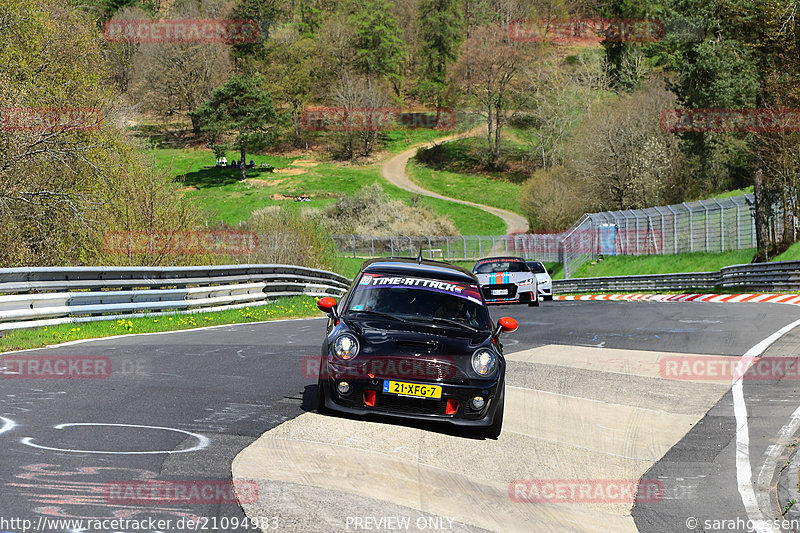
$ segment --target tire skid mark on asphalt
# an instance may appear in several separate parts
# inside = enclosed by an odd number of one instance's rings
[[[504,432],[498,440],[477,440],[451,432],[443,433],[383,420],[336,417],[306,413],[265,433],[233,461],[233,478],[297,484],[350,494],[355,498],[389,502],[494,531],[636,531],[628,503],[524,503],[512,501],[508,485],[515,480],[639,480],[723,395],[731,384],[668,381],[660,378],[658,361],[677,354],[548,345],[506,355],[509,361],[525,365],[545,364],[568,369],[581,369],[581,376],[553,377],[565,381],[547,384],[557,390],[541,390],[535,385],[516,386],[513,375],[508,378]],[[648,408],[635,393],[644,387],[657,393],[661,386],[676,398],[692,394],[692,401],[678,412]],[[303,501],[294,509],[285,509],[290,524],[303,514]],[[608,386],[610,379],[628,384],[612,394]],[[607,401],[591,396],[589,388],[601,389]],[[256,516],[259,509],[245,507],[247,513]]]

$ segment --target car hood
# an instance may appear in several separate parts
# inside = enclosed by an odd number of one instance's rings
[[[364,355],[411,356],[432,355],[453,356],[470,355],[481,346],[491,344],[491,331],[476,332],[450,327],[442,327],[418,323],[374,319],[356,320],[349,318],[345,322],[362,343],[360,353]]]

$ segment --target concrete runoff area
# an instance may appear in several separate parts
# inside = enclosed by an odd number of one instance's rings
[[[429,529],[425,520],[440,518],[453,529],[504,531],[638,531],[631,516],[632,502],[542,502],[514,501],[513,480],[535,480],[537,484],[561,480],[629,480],[634,484],[714,406],[730,387],[729,383],[666,380],[658,376],[658,360],[675,353],[549,345],[508,354],[506,407],[503,432],[498,440],[476,438],[453,430],[393,422],[388,419],[324,416],[309,412],[271,429],[239,454],[232,464],[234,480],[255,479],[271,497],[243,507],[248,516],[281,515],[282,524],[296,524],[297,531],[366,530],[365,516],[380,530],[391,530],[385,519],[390,516],[410,518],[409,530]],[[306,494],[318,503],[310,506]],[[286,485],[286,493],[275,488]]]

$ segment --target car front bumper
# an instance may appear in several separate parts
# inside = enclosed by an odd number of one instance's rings
[[[503,370],[499,372],[496,378],[488,380],[465,380],[456,384],[447,382],[399,379],[393,380],[430,385],[438,385],[442,387],[441,399],[432,399],[403,396],[383,392],[384,378],[362,378],[354,379],[345,373],[340,375],[328,366],[327,378],[320,379],[320,383],[324,389],[326,407],[331,410],[356,415],[382,415],[409,419],[446,422],[457,426],[478,427],[486,427],[492,424],[499,400],[500,395],[504,394]],[[474,396],[481,396],[487,401],[481,410],[472,409],[471,401]],[[459,401],[459,406],[455,414],[446,414],[447,399]],[[346,381],[350,386],[350,391],[345,395],[338,393],[337,384],[341,381]],[[368,391],[375,391],[375,406],[366,405],[364,394]]]

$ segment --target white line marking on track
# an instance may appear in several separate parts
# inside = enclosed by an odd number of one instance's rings
[[[781,533],[771,521],[765,520],[758,503],[752,480],[752,472],[749,449],[749,431],[747,419],[747,409],[743,394],[743,384],[742,377],[755,358],[759,357],[775,342],[800,324],[799,319],[777,331],[754,346],[742,356],[737,366],[732,386],[732,391],[736,424],[736,467],[738,490],[749,519],[753,521],[755,530],[761,533]],[[780,430],[782,434],[786,426]],[[795,415],[789,424],[793,423]]]
[[[44,446],[33,443],[33,438],[27,437],[21,439],[21,443],[35,448],[53,451],[77,453],[96,454],[132,455],[187,453],[197,451],[207,448],[211,441],[207,437],[194,433],[174,428],[144,425],[123,424],[115,423],[65,423],[54,426],[54,429],[63,429],[68,427],[81,426],[94,426],[117,427],[152,429],[176,432],[188,435],[198,440],[197,444],[191,448],[176,450],[127,451],[123,452],[115,451],[106,451],[84,450],[66,449]]]
[[[3,424],[0,428],[0,434],[7,432],[14,428],[16,424],[13,420],[0,416],[0,420]]]

